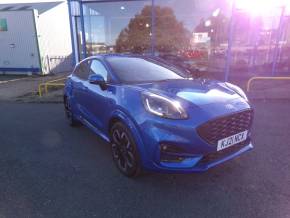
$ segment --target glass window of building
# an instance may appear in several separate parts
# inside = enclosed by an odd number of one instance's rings
[[[279,1],[270,1],[236,0],[233,8],[232,0],[130,0],[98,1],[91,0],[82,3],[83,13],[78,12],[75,16],[76,40],[78,51],[78,56],[80,60],[86,57],[103,53],[126,53],[153,54],[177,67],[195,75],[225,80],[228,71],[231,79],[247,79],[252,76],[261,75],[282,74],[290,70],[290,5],[285,1],[284,5]]]
[[[193,72],[198,70],[203,74],[211,72],[210,74],[223,72],[225,64],[225,56],[227,48],[228,32],[228,28],[231,12],[231,4],[225,0],[205,0],[201,1],[197,0],[156,0],[156,7],[154,8],[156,16],[155,27],[155,35],[156,43],[155,47],[160,56],[169,61],[177,65],[181,65]]]
[[[114,1],[115,2],[97,2],[84,4],[84,20],[85,26],[86,48],[88,56],[103,53],[139,53],[147,51],[150,47],[151,6],[151,1],[122,1],[118,2]]]

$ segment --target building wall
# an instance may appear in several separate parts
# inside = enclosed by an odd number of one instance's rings
[[[33,11],[29,10],[25,11],[0,11],[0,19],[7,19],[7,31],[0,31],[0,73],[4,71],[5,72],[15,71],[18,73],[26,73],[30,71],[40,71],[36,68],[40,68],[39,59],[39,55],[37,45],[37,41],[33,16]]]
[[[38,15],[36,20],[39,43],[42,62],[43,68],[43,73],[48,73],[47,61],[47,57],[67,56],[71,58],[72,52],[71,36],[69,19],[67,3],[64,2],[43,13]]]

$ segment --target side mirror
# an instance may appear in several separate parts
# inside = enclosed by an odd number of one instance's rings
[[[89,83],[99,85],[102,89],[106,89],[106,83],[103,77],[104,76],[102,76],[98,74],[92,74],[94,75],[90,75],[88,81],[89,79]]]

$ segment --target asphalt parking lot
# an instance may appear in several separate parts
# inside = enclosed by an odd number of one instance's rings
[[[67,125],[61,104],[33,104],[0,102],[0,217],[141,217],[243,217],[284,218],[290,217],[290,114],[290,100],[273,100],[271,101],[257,101],[253,103],[256,110],[256,114],[253,131],[254,150],[232,161],[212,169],[205,173],[181,175],[147,173],[135,180],[123,177],[117,170],[113,164],[108,145],[84,127],[72,128]]]

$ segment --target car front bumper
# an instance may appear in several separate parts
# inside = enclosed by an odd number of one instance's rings
[[[184,160],[178,163],[168,163],[164,162],[154,163],[154,168],[150,169],[162,172],[182,173],[201,172],[207,171],[209,169],[239,156],[244,153],[253,149],[253,145],[250,141],[250,143],[240,148],[236,149],[232,152],[230,152],[225,155],[216,155],[219,156],[219,157],[206,161],[203,160],[206,159],[207,155],[202,155],[194,157],[184,159]]]
[[[141,137],[145,148],[143,154],[143,167],[146,169],[163,172],[202,172],[208,169],[238,156],[247,151],[251,150],[253,147],[250,138],[251,133],[249,128],[247,139],[240,143],[229,147],[220,151],[217,151],[217,145],[211,144],[202,138],[198,132],[198,127],[207,122],[195,122],[195,126],[191,120],[178,121],[178,122],[171,120],[166,120],[147,119],[141,126],[142,131],[140,131],[142,135]],[[238,110],[237,114],[244,112]],[[228,114],[225,116],[232,116]]]

